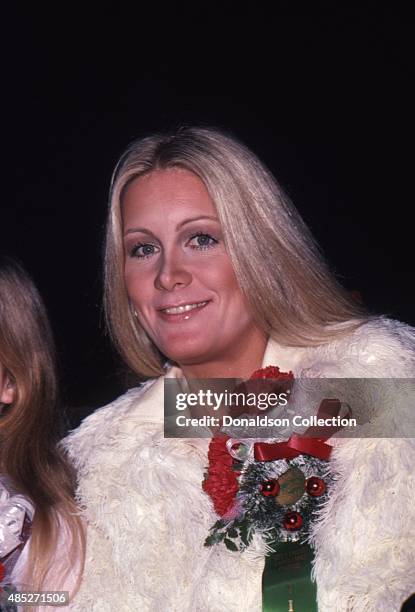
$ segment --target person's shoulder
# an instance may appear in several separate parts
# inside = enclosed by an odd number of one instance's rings
[[[415,377],[415,328],[401,322],[385,317],[372,317],[354,328],[316,349],[313,356],[322,363],[333,364],[333,373],[324,372],[324,375],[341,376],[387,377],[406,378]]]
[[[361,358],[364,358],[369,362],[376,357],[381,359],[382,357],[389,358],[401,353],[412,355],[415,350],[415,328],[399,321],[383,317],[373,317],[359,326],[350,334],[346,335],[343,339],[343,343],[348,347],[348,351],[360,354]]]
[[[116,431],[118,426],[137,405],[149,389],[158,379],[151,379],[137,387],[130,389],[125,393],[110,403],[96,410],[90,415],[84,419],[78,427],[70,432],[61,442],[62,447],[76,465],[79,466],[80,461],[86,457],[94,448],[108,444],[109,437]]]

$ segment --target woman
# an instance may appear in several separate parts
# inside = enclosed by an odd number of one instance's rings
[[[166,439],[163,435],[163,383],[165,378],[248,378],[255,369],[273,365],[301,377],[411,377],[414,373],[414,333],[408,326],[384,319],[372,318],[343,290],[329,272],[300,216],[274,179],[251,152],[226,134],[208,129],[186,128],[173,134],[153,136],[133,143],[121,158],[113,176],[106,248],[106,308],[112,337],[125,362],[148,382],[92,415],[67,439],[67,446],[79,472],[79,495],[89,523],[87,559],[83,584],[71,607],[75,610],[260,610],[264,547],[255,537],[249,552],[237,553],[220,546],[203,547],[208,530],[218,517],[200,484],[207,464],[208,439]],[[379,472],[379,463],[386,459],[396,466],[414,464],[415,450],[412,440],[348,440],[334,449],[331,464],[336,480],[321,514],[323,520],[313,526],[319,611],[397,610],[413,586],[413,554],[404,540],[413,532],[413,521],[403,520],[404,529],[374,538],[373,527],[410,511],[414,491],[405,479],[396,479],[394,494],[384,496],[390,487],[389,474]],[[367,514],[355,502],[364,497],[365,486],[370,488]],[[378,488],[368,487],[375,477]]]
[[[74,476],[71,468],[56,445],[59,439],[54,344],[45,308],[34,284],[22,267],[9,258],[0,259],[0,400],[2,407],[0,422],[0,558],[1,586],[8,594],[14,590],[23,591],[56,590],[71,585],[71,591],[80,578],[84,545],[83,529],[73,496]],[[30,534],[29,544],[25,544]]]

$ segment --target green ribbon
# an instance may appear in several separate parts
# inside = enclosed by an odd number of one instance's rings
[[[313,557],[313,551],[308,544],[300,544],[295,542],[278,543],[276,552],[266,557],[262,581],[263,597],[263,612],[317,612],[316,593],[316,585],[311,580],[311,565]]]

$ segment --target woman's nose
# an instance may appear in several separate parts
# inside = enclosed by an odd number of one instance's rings
[[[174,254],[166,255],[160,258],[160,267],[156,276],[154,285],[157,289],[171,291],[177,286],[188,286],[192,279],[192,275],[180,254]]]

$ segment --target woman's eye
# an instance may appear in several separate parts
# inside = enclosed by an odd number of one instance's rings
[[[209,248],[217,244],[219,240],[217,240],[208,234],[200,233],[195,235],[190,238],[189,245],[193,248],[200,249],[204,249]]]
[[[141,244],[136,244],[133,248],[131,252],[131,256],[139,258],[145,258],[151,256],[155,253],[156,253],[156,248],[154,245],[150,244],[146,244],[140,243]]]

